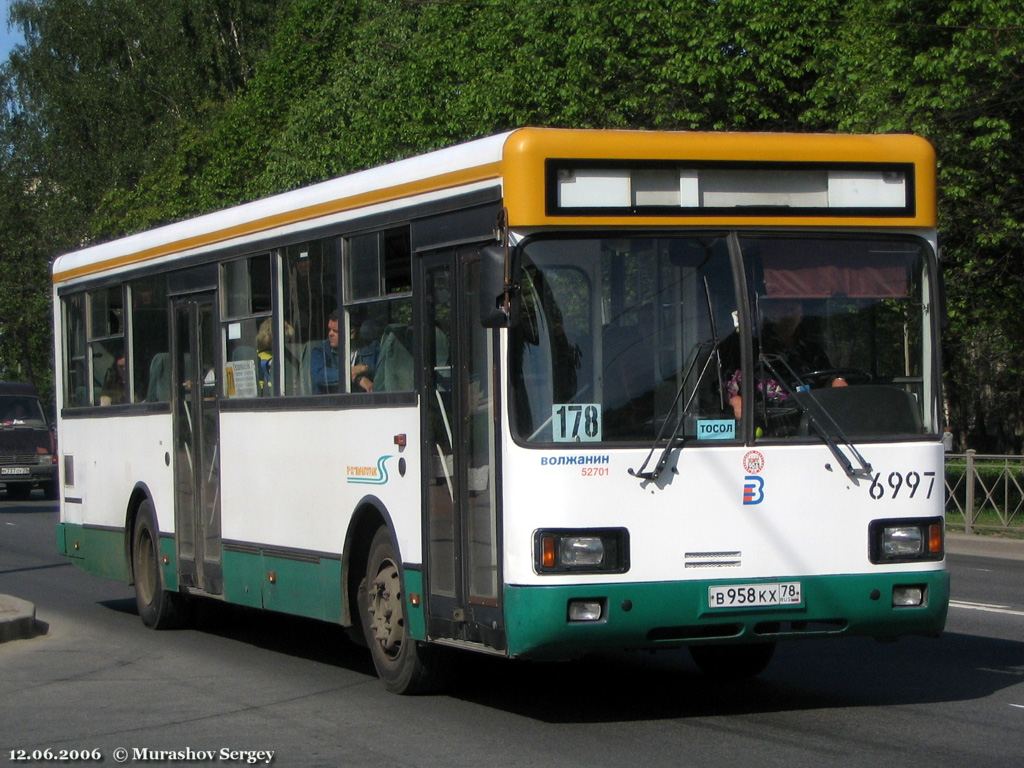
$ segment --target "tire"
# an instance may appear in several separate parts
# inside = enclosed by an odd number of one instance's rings
[[[387,528],[380,527],[371,541],[365,577],[359,585],[358,602],[360,621],[376,670],[386,689],[394,693],[412,695],[434,690],[441,682],[441,659],[438,650],[410,638],[405,615],[405,598],[401,575],[401,567]]]
[[[703,673],[718,680],[739,680],[755,677],[765,670],[772,658],[775,650],[775,642],[741,645],[708,645],[690,646],[689,650],[692,658]]]
[[[132,571],[135,588],[137,609],[140,617],[146,626],[155,629],[167,629],[181,625],[184,613],[183,596],[167,591],[164,586],[160,565],[159,546],[159,533],[156,525],[152,503],[148,499],[141,504],[137,514],[132,539]]]
[[[41,485],[44,497],[47,500],[59,500],[59,495],[57,489],[57,484],[54,480]]]

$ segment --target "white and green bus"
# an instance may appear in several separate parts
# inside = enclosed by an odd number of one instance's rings
[[[390,690],[411,693],[437,683],[443,646],[509,657],[560,659],[611,648],[689,648],[698,666],[711,673],[736,676],[760,673],[779,640],[941,633],[949,601],[944,556],[935,159],[931,145],[917,137],[556,130],[526,127],[62,255],[53,266],[61,495],[58,549],[84,570],[134,583],[141,619],[156,629],[177,622],[199,598],[311,617],[349,627],[369,645],[378,673]]]

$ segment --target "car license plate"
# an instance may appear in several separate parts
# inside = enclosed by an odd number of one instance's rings
[[[802,601],[801,582],[780,582],[774,583],[745,584],[710,586],[708,590],[708,605],[710,609],[749,607],[766,607],[800,605]]]
[[[30,469],[26,467],[4,467],[0,469],[0,475],[4,476],[21,475],[30,475]]]

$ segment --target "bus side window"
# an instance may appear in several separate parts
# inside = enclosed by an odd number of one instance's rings
[[[320,355],[321,361],[328,345],[328,327],[332,313],[337,321],[338,238],[326,238],[290,246],[284,249],[281,270],[283,303],[281,309],[286,337],[282,346],[283,393],[287,396],[305,396],[324,393],[329,389],[315,386],[312,373],[315,357]]]
[[[129,285],[131,308],[130,322],[132,327],[130,358],[133,374],[133,385],[132,402],[168,402],[170,393],[169,327],[167,303],[167,284],[165,276],[160,275],[134,281]]]
[[[411,285],[411,251],[408,227],[358,235],[347,239],[345,256],[346,358],[348,362],[349,390],[354,393],[412,391],[414,384],[414,375]]]
[[[221,377],[224,382],[224,395],[229,398],[259,397],[275,394],[276,390],[273,380],[273,326],[272,319],[271,254],[264,253],[227,262],[223,265],[221,285],[223,300],[223,315],[222,319],[226,370],[231,373]],[[259,349],[261,332],[266,340],[262,346],[270,349]]]

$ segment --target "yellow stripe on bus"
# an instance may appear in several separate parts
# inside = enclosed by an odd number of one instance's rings
[[[130,265],[223,242],[257,233],[353,210],[427,193],[499,178],[501,174],[500,162],[483,165],[324,202],[182,239],[53,274],[53,282],[57,283]]]

